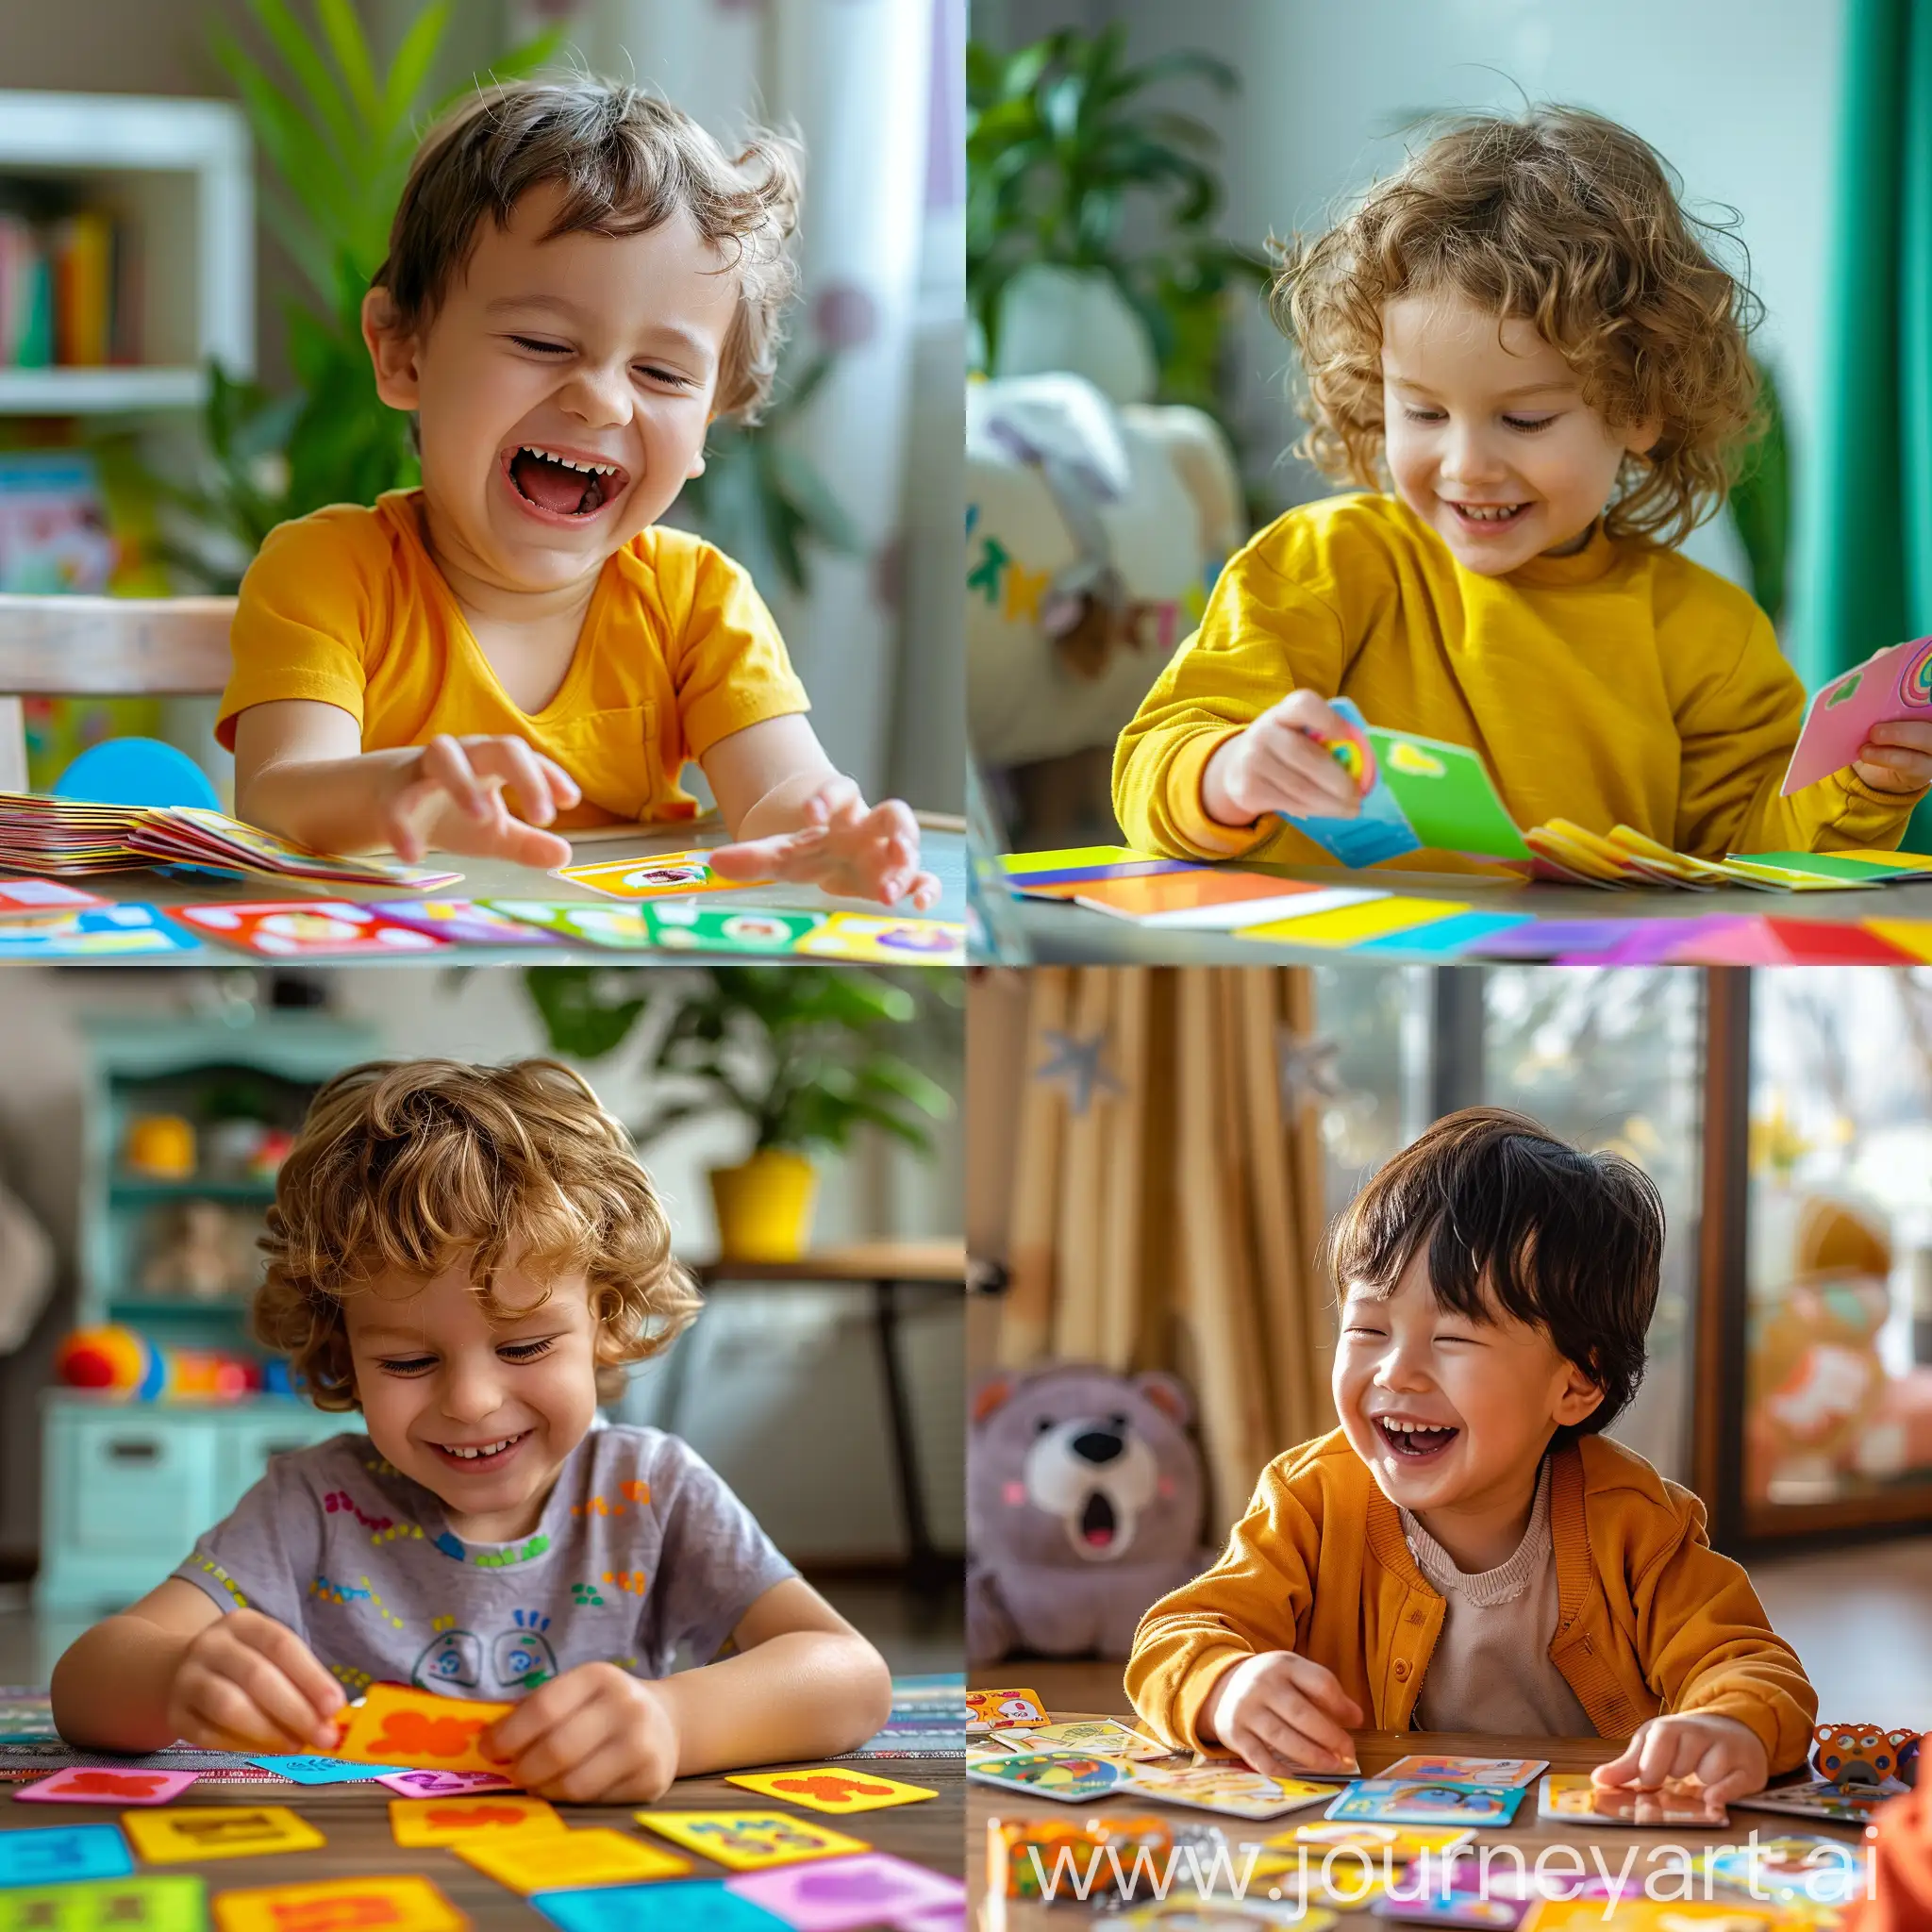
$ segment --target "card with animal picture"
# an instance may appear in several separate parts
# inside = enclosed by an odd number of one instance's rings
[[[0,1932],[207,1932],[206,1882],[196,1874],[167,1874],[49,1885],[32,1885],[0,1890]]]
[[[1329,1820],[1401,1824],[1440,1824],[1447,1822],[1508,1825],[1526,1792],[1521,1788],[1488,1787],[1445,1780],[1365,1779],[1354,1785],[1325,1813]]]
[[[353,1707],[336,1751],[338,1756],[384,1765],[462,1771],[498,1772],[501,1767],[481,1754],[476,1741],[481,1733],[515,1707],[509,1703],[477,1702],[441,1696],[405,1685],[378,1681],[370,1686],[361,1704]]]
[[[173,908],[170,914],[195,933],[264,957],[275,958],[308,957],[399,957],[435,952],[447,942],[436,936],[387,917],[376,908],[340,902],[319,901],[207,905]]]
[[[1842,1789],[1824,1779],[1778,1787],[1730,1801],[1734,1807],[1816,1820],[1822,1822],[1863,1825],[1893,1793]]]
[[[1041,1726],[1052,1722],[1037,1692],[1024,1689],[969,1690],[965,1694],[967,1712],[966,1729],[969,1737],[998,1730]]]
[[[639,1882],[688,1875],[692,1869],[688,1859],[614,1829],[592,1826],[554,1833],[515,1830],[474,1835],[449,1847],[459,1858],[519,1894]]]
[[[0,1888],[62,1884],[74,1881],[124,1877],[131,1873],[134,1867],[122,1830],[110,1823],[91,1823],[0,1832]]]
[[[772,1913],[774,1923],[803,1932],[842,1932],[860,1926],[904,1927],[915,1913],[947,1910],[955,1926],[964,1927],[966,1890],[959,1880],[888,1854],[869,1852],[833,1861],[820,1861],[728,1880],[727,1893]]]
[[[1404,1757],[1376,1774],[1381,1780],[1414,1779],[1472,1784],[1491,1788],[1527,1787],[1549,1768],[1546,1760],[1455,1756],[1413,1755]]]
[[[655,855],[566,866],[550,874],[611,897],[630,901],[724,891],[735,891],[773,883],[769,880],[727,878],[713,870],[709,852],[701,850]]]
[[[1170,1768],[1153,1764],[1139,1764],[1133,1767],[1133,1782],[1139,1792],[1160,1801],[1249,1820],[1272,1819],[1296,1809],[1324,1804],[1338,1795],[1341,1788],[1334,1783],[1322,1784],[1291,1778],[1274,1778],[1247,1769],[1212,1765]]]
[[[279,1755],[264,1754],[251,1757],[248,1761],[298,1784],[314,1785],[378,1781],[384,1773],[395,1773],[400,1767],[345,1762],[336,1757],[308,1754]]]
[[[535,927],[553,932],[563,939],[615,950],[646,950],[657,945],[649,924],[641,908],[583,903],[502,899],[478,902],[485,909]]]
[[[1859,1844],[1811,1834],[1762,1839],[1754,1844],[1713,1847],[1703,1858],[1704,1869],[1714,1882],[1760,1899],[1768,1895],[1780,1903],[1844,1906],[1867,1890],[1869,1851]]]
[[[703,908],[679,900],[646,907],[645,919],[659,946],[672,951],[741,953],[766,957],[790,953],[799,941],[825,923],[825,915],[817,912],[723,907]]]
[[[0,961],[57,960],[201,952],[205,949],[193,936],[169,924],[154,908],[142,905],[113,905],[79,911],[56,922],[21,926],[16,921],[0,922]]]
[[[41,924],[58,924],[84,910],[104,908],[109,902],[100,896],[51,879],[32,878],[0,878],[0,930],[10,932]]]
[[[200,1771],[154,1771],[76,1766],[64,1769],[36,1782],[16,1788],[12,1795],[16,1801],[153,1806],[167,1803],[198,1779]]]
[[[495,1773],[458,1772],[415,1768],[391,1771],[375,1776],[375,1782],[408,1798],[445,1797],[517,1790],[512,1779]],[[373,1767],[357,1767],[360,1770],[376,1770]]]
[[[1029,1727],[1002,1728],[990,1734],[995,1741],[1015,1750],[1098,1756],[1129,1760],[1144,1760],[1170,1757],[1175,1754],[1158,1739],[1115,1719],[1100,1718],[1060,1721]]]
[[[1345,1764],[1331,1766],[1278,1766],[1276,1775],[1333,1783],[1358,1778],[1361,1774],[1358,1761],[1352,1754]],[[1224,1752],[1195,1751],[1191,1761],[1198,1767],[1218,1766],[1236,1770],[1249,1768],[1239,1756]]]
[[[1778,1920],[1776,1907],[1693,1900],[1665,1901],[1630,1896],[1615,1904],[1613,1923],[1617,1932],[1697,1932],[1701,1926],[1710,1932],[1767,1932]],[[1588,1898],[1540,1900],[1524,1923],[1524,1932],[1606,1932],[1605,1902]]]
[[[391,1799],[389,1807],[391,1834],[396,1844],[405,1848],[454,1844],[480,1832],[522,1831],[558,1833],[566,1828],[562,1818],[546,1800],[521,1794],[487,1794],[441,1799]]]
[[[965,924],[913,917],[901,918],[881,914],[859,914],[841,911],[830,914],[824,924],[798,941],[795,950],[802,955],[882,964],[964,965]]]
[[[528,947],[554,946],[561,942],[559,934],[508,917],[480,903],[464,900],[425,900],[418,902],[384,901],[379,908],[384,917],[450,942]]]
[[[1543,1777],[1539,1788],[1538,1817],[1546,1822],[1584,1822],[1640,1826],[1722,1825],[1728,1822],[1724,1806],[1712,1803],[1701,1787],[1670,1778],[1657,1790],[1597,1787],[1588,1774],[1552,1774]]]
[[[724,1781],[767,1796],[827,1813],[856,1813],[898,1807],[937,1798],[937,1790],[870,1774],[858,1774],[838,1766],[823,1766],[796,1771],[730,1774]]]
[[[1075,1804],[1137,1790],[1131,1766],[1109,1758],[1017,1753],[999,1762],[968,1766],[967,1777],[1025,1795]]]
[[[223,1805],[124,1813],[121,1823],[142,1858],[154,1863],[173,1863],[324,1849],[325,1836],[288,1807]]]
[[[730,1870],[744,1871],[868,1851],[871,1845],[812,1820],[796,1818],[781,1812],[645,1810],[634,1813],[638,1822],[656,1833]]]
[[[212,1907],[217,1932],[350,1932],[353,1928],[388,1928],[388,1932],[466,1932],[469,1921],[428,1878],[416,1875],[388,1875],[334,1879],[278,1887],[229,1890],[216,1894]]]

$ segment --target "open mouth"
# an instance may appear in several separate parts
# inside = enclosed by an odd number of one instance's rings
[[[628,477],[620,465],[573,456],[544,446],[520,445],[505,453],[501,460],[505,476],[525,506],[549,518],[578,522],[591,518],[621,494]]]
[[[1079,1528],[1081,1539],[1090,1547],[1100,1549],[1110,1547],[1117,1532],[1117,1519],[1115,1510],[1107,1497],[1098,1491],[1091,1493],[1081,1512]]]
[[[483,1444],[464,1445],[432,1444],[440,1459],[451,1467],[472,1473],[501,1467],[531,1432],[527,1430]]]
[[[1460,1432],[1454,1425],[1429,1425],[1378,1416],[1373,1420],[1377,1435],[1398,1458],[1417,1463],[1433,1459],[1445,1452]]]
[[[1508,504],[1451,502],[1450,507],[1463,526],[1484,531],[1491,531],[1510,525],[1532,507],[1526,503]]]

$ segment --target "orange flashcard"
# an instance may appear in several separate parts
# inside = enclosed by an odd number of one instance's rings
[[[566,1829],[564,1822],[546,1800],[516,1794],[494,1794],[445,1799],[391,1799],[389,1807],[393,1839],[396,1845],[408,1848],[451,1844],[483,1832],[520,1831],[560,1833]]]
[[[121,1814],[121,1824],[142,1859],[161,1863],[320,1849],[325,1845],[324,1835],[285,1806],[222,1805],[175,1807],[157,1811],[128,1811]]]
[[[993,1729],[1042,1725],[1051,1720],[1037,1692],[1029,1689],[993,1689],[967,1690],[966,1695],[968,1735],[982,1735]]]
[[[370,1685],[363,1703],[353,1710],[334,1755],[347,1759],[394,1766],[501,1773],[505,1766],[483,1756],[475,1744],[478,1734],[515,1708],[511,1704],[476,1702],[443,1697],[399,1684],[380,1682]]]
[[[919,1802],[938,1796],[935,1790],[868,1774],[858,1774],[840,1767],[818,1767],[799,1771],[739,1774],[727,1777],[725,1781],[770,1797],[787,1800],[810,1809],[831,1813],[857,1813]]]
[[[552,1833],[512,1830],[495,1836],[478,1835],[450,1847],[457,1856],[499,1883],[521,1894],[686,1876],[693,1868],[687,1859],[610,1828],[591,1828]]]
[[[465,1932],[469,1922],[426,1877],[391,1875],[329,1880],[292,1886],[235,1890],[216,1894],[211,1904],[217,1932]]]

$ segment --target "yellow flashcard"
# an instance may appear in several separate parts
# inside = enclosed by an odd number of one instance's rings
[[[428,1879],[418,1876],[374,1876],[217,1893],[211,1906],[218,1932],[466,1932],[469,1922]]]
[[[143,1860],[161,1863],[319,1849],[326,1845],[325,1836],[286,1806],[223,1805],[123,1811],[120,1823]]]
[[[1614,1922],[1619,1932],[1764,1932],[1777,1922],[1778,1912],[1770,1908],[1701,1901],[1669,1902],[1627,1897],[1615,1906]],[[1524,1924],[1524,1932],[1585,1932],[1586,1925],[1602,1932],[1607,1907],[1598,1900],[1543,1900],[1535,1905]]]
[[[732,1870],[754,1870],[820,1857],[865,1852],[870,1845],[817,1823],[776,1812],[678,1811],[642,1810],[634,1814],[639,1823],[663,1837]]]
[[[1264,1850],[1292,1854],[1305,1845],[1311,1848],[1311,1863],[1328,1851],[1345,1848],[1361,1850],[1378,1864],[1385,1851],[1393,1862],[1407,1862],[1425,1852],[1438,1855],[1471,1842],[1475,1835],[1470,1828],[1384,1824],[1361,1820],[1314,1822],[1295,1826],[1264,1840]]]
[[[938,1796],[935,1790],[871,1774],[828,1766],[791,1772],[733,1774],[724,1781],[769,1796],[828,1813],[858,1813],[924,1801]]]
[[[1918,959],[1932,962],[1932,921],[1881,918],[1868,918],[1863,923],[1868,930]]]
[[[443,1799],[393,1799],[389,1807],[392,1835],[396,1845],[409,1848],[450,1844],[482,1832],[521,1831],[560,1833],[568,1827],[551,1805],[541,1798],[513,1794],[489,1794]]]
[[[1350,947],[1372,939],[1422,926],[1469,910],[1469,904],[1411,897],[1391,896],[1334,908],[1304,917],[1274,921],[1238,931],[1237,938],[1340,948]]]
[[[486,1703],[448,1698],[398,1684],[380,1682],[370,1685],[363,1703],[353,1710],[334,1755],[348,1759],[391,1766],[504,1774],[504,1765],[482,1755],[475,1742],[481,1732],[515,1708],[510,1703]]]
[[[840,911],[830,915],[825,924],[801,938],[793,950],[798,954],[874,963],[910,965],[964,965],[965,924],[916,917],[900,918],[883,914],[861,914]]]
[[[451,1846],[457,1856],[499,1883],[525,1896],[539,1891],[627,1883],[688,1875],[692,1869],[688,1859],[608,1828],[590,1828],[556,1834],[510,1830],[495,1836],[478,1835]]]

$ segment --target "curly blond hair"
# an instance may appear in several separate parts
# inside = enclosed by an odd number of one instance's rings
[[[1679,184],[1659,155],[1631,131],[1587,110],[1549,105],[1516,119],[1483,116],[1453,122],[1321,237],[1283,247],[1270,310],[1300,354],[1307,431],[1295,449],[1327,476],[1369,489],[1383,488],[1382,307],[1400,295],[1453,291],[1497,315],[1528,321],[1570,363],[1588,401],[1615,428],[1656,418],[1663,430],[1647,455],[1627,458],[1605,522],[1609,535],[1672,548],[1722,506],[1757,422],[1758,380],[1746,345],[1762,306],[1709,250],[1720,230],[1685,213]]]
[[[483,1311],[492,1322],[508,1318],[493,1291],[497,1271],[509,1262],[549,1284],[566,1274],[585,1275],[597,1323],[598,1395],[608,1401],[622,1391],[624,1366],[658,1355],[696,1317],[702,1298],[672,1256],[670,1222],[626,1133],[577,1074],[552,1059],[533,1058],[493,1067],[437,1059],[366,1062],[333,1078],[319,1091],[279,1174],[261,1244],[269,1264],[252,1311],[256,1338],[289,1357],[292,1380],[322,1409],[358,1408],[342,1302],[384,1273],[426,1281],[458,1260],[466,1262]]]

